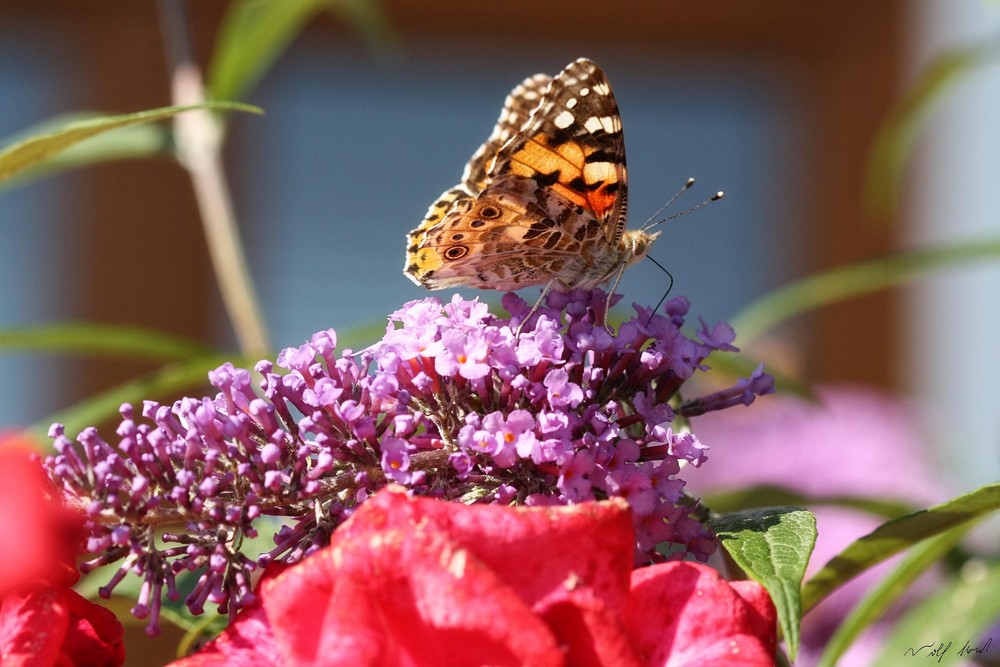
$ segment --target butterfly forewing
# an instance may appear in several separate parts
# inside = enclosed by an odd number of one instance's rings
[[[490,177],[510,173],[532,179],[582,207],[608,228],[610,242],[618,241],[625,228],[626,168],[624,143],[619,111],[609,83],[602,70],[592,61],[581,59],[571,64],[553,80],[541,103],[521,131],[502,147],[493,166]]]
[[[499,151],[528,121],[532,111],[539,105],[543,95],[553,78],[544,74],[537,74],[526,79],[511,91],[507,97],[499,118],[491,135],[473,155],[466,167],[461,181],[472,194],[479,194],[486,186],[488,174]]]

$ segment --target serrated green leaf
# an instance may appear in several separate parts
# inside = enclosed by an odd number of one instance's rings
[[[815,517],[808,511],[793,507],[772,507],[723,515],[708,522],[724,547],[737,565],[767,590],[778,612],[779,625],[786,642],[790,658],[794,660],[799,644],[799,629],[801,614],[800,587],[817,535]]]
[[[330,10],[334,5],[333,0],[238,0],[231,3],[221,24],[209,70],[209,91],[214,99],[240,99],[254,86],[317,12]]]
[[[258,107],[230,102],[209,102],[201,104],[184,106],[174,106],[114,116],[107,116],[72,122],[46,132],[23,139],[0,150],[0,182],[30,168],[80,142],[100,134],[123,127],[143,124],[166,119],[183,112],[198,109],[228,110],[263,113]]]
[[[0,183],[0,192],[39,178],[55,174],[69,169],[113,160],[146,158],[169,154],[172,149],[172,135],[170,130],[158,124],[146,124],[121,127],[79,142],[25,170],[21,171]],[[0,142],[0,146],[11,145],[25,138],[47,133],[72,123],[106,116],[95,112],[59,115],[41,122],[14,136]]]
[[[842,656],[863,631],[882,617],[895,602],[910,589],[916,579],[940,560],[966,535],[972,523],[959,526],[913,547],[902,562],[876,585],[870,589],[838,627],[832,637],[827,641],[816,667],[834,667]]]
[[[196,341],[154,330],[137,327],[77,322],[27,327],[0,329],[0,350],[21,350],[35,352],[52,352],[76,354],[87,354],[159,361],[172,361],[212,355],[215,351]]]
[[[956,665],[970,665],[976,657],[987,658],[982,664],[994,664],[987,661],[1000,648],[1000,637],[994,636],[989,646],[983,634],[990,629],[1000,615],[1000,563],[993,562],[971,561],[963,568],[960,576],[937,589],[933,594],[914,607],[894,625],[892,633],[882,641],[882,652],[872,664],[882,667],[911,667],[915,664]],[[973,648],[986,650],[981,656],[969,650]],[[930,654],[940,646],[939,659]]]
[[[803,607],[806,613],[834,590],[858,574],[897,553],[923,540],[984,516],[1000,507],[1000,484],[994,484],[938,505],[889,521],[851,544],[818,571],[803,588]]]
[[[899,188],[905,164],[911,152],[921,126],[931,114],[934,108],[957,83],[977,68],[995,62],[1000,55],[1000,38],[993,36],[986,40],[944,52],[927,65],[899,102],[893,108],[880,128],[867,161],[863,200],[865,213],[870,219],[892,215],[897,204]]]
[[[825,506],[833,506],[857,510],[885,518],[893,518],[914,512],[917,508],[906,502],[870,497],[843,495],[806,495],[785,487],[764,484],[732,490],[708,493],[703,496],[702,502],[716,512],[721,513],[733,512],[753,508],[785,505],[810,507]]]
[[[923,277],[934,271],[965,266],[973,262],[1000,260],[1000,238],[988,238],[979,240],[899,253],[875,260],[841,267],[809,276],[772,291],[745,308],[730,321],[742,342],[752,341],[765,332],[795,317],[827,305],[884,289]]]

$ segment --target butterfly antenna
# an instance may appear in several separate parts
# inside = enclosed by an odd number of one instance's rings
[[[724,191],[719,191],[710,198],[684,210],[652,223],[648,221],[640,230],[644,232],[663,223],[690,213],[703,207],[724,197]],[[657,216],[671,204],[695,182],[692,177],[675,195],[650,218],[650,221]]]
[[[647,255],[646,257],[650,260],[665,273],[666,273],[670,280],[666,291],[652,311],[651,311],[650,316],[646,323],[646,327],[649,325],[653,317],[668,296],[674,284],[674,278],[670,271],[651,256]]]
[[[649,228],[651,222],[680,197],[686,191],[695,184],[695,178],[689,178],[683,186],[663,205],[649,217],[641,227],[644,230]]]

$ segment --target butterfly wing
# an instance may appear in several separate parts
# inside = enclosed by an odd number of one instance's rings
[[[618,245],[624,230],[626,201],[624,146],[618,109],[606,77],[596,64],[583,58],[571,64],[551,81],[534,110],[516,132],[511,132],[521,116],[505,121],[513,93],[493,135],[471,161],[462,184],[434,206],[425,224],[411,233],[406,274],[429,289],[463,286],[505,290],[555,282],[565,288],[600,285],[623,262]],[[481,191],[476,191],[487,153],[496,150]]]
[[[446,191],[432,204],[420,225],[408,234],[407,257],[403,272],[419,284],[423,284],[420,277],[435,268],[439,263],[433,252],[420,252],[429,231],[439,227],[449,212],[460,209],[467,200],[471,200],[481,193],[487,183],[487,175],[500,148],[509,141],[528,120],[532,111],[539,103],[543,93],[553,79],[549,75],[537,74],[526,79],[511,91],[505,101],[503,109],[491,134],[473,155],[466,166],[460,183]]]
[[[527,124],[499,151],[489,175],[491,179],[508,174],[533,180],[579,206],[601,224],[608,242],[614,244],[621,239],[625,227],[627,195],[625,150],[621,122],[617,104],[606,76],[597,64],[587,59],[578,59],[565,68],[554,80]]]

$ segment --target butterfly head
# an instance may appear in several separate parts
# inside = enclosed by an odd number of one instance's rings
[[[633,264],[644,258],[655,240],[660,236],[660,231],[650,233],[642,230],[633,230],[625,232],[621,240],[621,251],[627,266]]]

